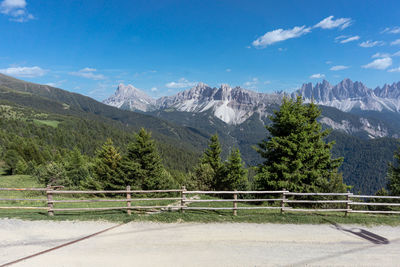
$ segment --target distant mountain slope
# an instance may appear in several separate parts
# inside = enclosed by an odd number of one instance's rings
[[[128,125],[137,130],[143,127],[153,132],[153,135],[161,140],[168,140],[175,139],[184,146],[187,146],[192,149],[203,149],[207,144],[208,140],[190,129],[172,124],[169,122],[156,118],[152,116],[120,109],[101,103],[89,97],[67,91],[49,86],[31,83],[20,80],[4,75],[0,74],[0,87],[6,89],[12,89],[18,92],[22,92],[49,99],[57,102],[65,108],[56,110],[64,114],[69,113],[82,116],[87,116],[94,119],[119,122]],[[18,97],[10,101],[24,101],[24,105],[32,107],[39,107],[43,108],[45,105],[36,104],[36,101],[29,101],[28,95],[24,98]],[[11,95],[2,95],[4,99],[12,97]]]

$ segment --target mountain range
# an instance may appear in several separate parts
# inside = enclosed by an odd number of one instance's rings
[[[233,147],[238,147],[247,166],[255,166],[262,160],[253,148],[268,135],[265,126],[270,123],[267,115],[278,109],[284,93],[264,94],[258,93],[238,87],[232,88],[226,85],[215,88],[202,84],[173,96],[153,99],[132,86],[120,85],[116,95],[107,102],[115,107],[101,103],[89,97],[50,86],[27,82],[0,74],[0,135],[6,138],[0,138],[0,157],[7,149],[7,140],[18,136],[35,139],[40,144],[67,149],[78,147],[86,155],[93,155],[98,147],[109,137],[123,150],[132,137],[132,132],[143,127],[151,131],[158,144],[158,148],[166,166],[171,172],[184,177],[191,170],[206,147],[211,134],[217,133],[220,137],[222,149],[223,160]],[[334,128],[327,141],[335,141],[332,152],[334,157],[344,157],[344,162],[340,170],[346,183],[353,186],[353,192],[374,193],[386,184],[387,163],[393,159],[393,153],[398,143],[395,137],[400,131],[400,113],[386,109],[381,111],[352,108],[351,112],[345,112],[334,107],[320,106],[322,111],[321,121],[324,126]],[[396,97],[395,86],[385,86],[388,97]],[[130,109],[138,111],[133,113]],[[51,126],[42,123],[50,123]]]
[[[342,131],[351,134],[363,134],[369,138],[384,137],[393,137],[398,138],[398,126],[394,121],[377,120],[373,116],[362,114],[358,111],[381,112],[393,113],[391,117],[400,118],[400,82],[390,85],[386,84],[373,90],[368,88],[362,82],[354,82],[349,79],[345,79],[334,86],[325,80],[314,85],[310,83],[304,84],[301,88],[290,94],[284,93],[260,93],[238,87],[232,88],[224,83],[218,88],[213,88],[203,83],[198,84],[192,88],[171,96],[167,96],[156,99],[152,98],[133,86],[120,84],[115,94],[104,101],[106,104],[120,108],[135,111],[150,112],[172,110],[183,112],[196,113],[211,111],[213,116],[230,125],[240,125],[255,114],[263,121],[271,114],[270,106],[279,105],[284,97],[291,97],[302,96],[306,103],[312,101],[321,106],[335,108],[343,112],[340,116],[321,116],[320,122],[333,129]],[[349,114],[360,115],[359,118],[349,118]]]

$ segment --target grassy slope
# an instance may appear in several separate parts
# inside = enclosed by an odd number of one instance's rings
[[[144,221],[149,221],[170,223],[179,222],[201,222],[205,223],[218,222],[276,223],[314,224],[327,223],[354,224],[365,224],[370,225],[377,224],[400,225],[400,216],[392,215],[374,215],[350,214],[347,218],[341,213],[294,213],[288,212],[282,215],[279,210],[238,210],[238,216],[232,216],[231,211],[209,211],[189,210],[182,214],[182,213],[175,211],[150,214],[134,212],[130,217],[125,212],[116,210],[110,211],[82,212],[59,212],[53,217],[49,217],[46,211],[40,210],[24,210],[0,209],[0,218],[16,218],[30,220],[103,220],[115,222]],[[34,187],[38,185],[32,177],[19,175],[9,176],[0,175],[0,188],[5,187]],[[46,198],[43,194],[37,193],[15,192],[0,192],[0,198],[19,198],[23,197],[40,198]],[[32,204],[27,202],[17,201],[1,201],[0,206],[23,205],[27,206]],[[116,203],[87,203],[83,204],[79,204],[85,207],[97,207],[116,206]],[[197,203],[192,206],[210,206],[215,207],[230,206],[232,203]],[[164,205],[173,201],[154,201],[150,203],[134,202],[138,205]],[[63,204],[55,204],[59,207],[75,207],[79,205],[65,203]],[[251,206],[247,204],[241,204],[238,206]],[[43,203],[38,206],[44,206],[47,204]],[[62,199],[58,197],[54,199]]]

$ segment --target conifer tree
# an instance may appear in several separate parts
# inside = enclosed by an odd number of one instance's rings
[[[127,178],[131,183],[136,185],[145,190],[152,189],[163,189],[171,187],[173,184],[173,180],[169,173],[165,170],[157,150],[155,142],[151,137],[151,133],[146,131],[143,127],[135,136],[135,140],[129,144],[127,149],[128,151],[126,156],[124,159],[124,167],[127,174]]]
[[[400,147],[399,150],[394,153],[394,160],[395,162],[389,164],[388,177],[388,182],[389,180],[388,187],[389,191],[391,195],[393,195],[400,196]]]
[[[247,170],[244,168],[239,149],[233,148],[227,160],[224,164],[224,169],[222,178],[222,182],[217,190],[248,190],[248,183]]]
[[[222,165],[221,158],[221,151],[222,151],[218,136],[217,133],[210,138],[210,141],[209,148],[206,149],[201,160],[202,165],[203,164],[209,164],[216,174],[218,173]]]
[[[215,189],[215,173],[211,166],[208,164],[204,164],[200,163],[195,167],[193,172],[189,175],[190,177],[189,184],[186,185],[188,189],[209,191]]]
[[[125,177],[121,167],[121,162],[122,158],[120,154],[116,148],[115,148],[111,139],[107,139],[107,140],[97,152],[93,168],[94,178],[97,183],[95,185],[100,184],[103,189],[110,190],[123,189],[126,184]]]
[[[208,147],[204,152],[196,171],[197,174],[204,178],[208,176],[212,173],[213,175],[212,180],[212,184],[211,189],[216,189],[222,186],[223,172],[223,165],[221,159],[221,152],[222,150],[217,133],[210,138],[210,143]],[[204,170],[204,174],[201,173],[202,170]],[[210,173],[209,169],[213,170]],[[205,166],[207,165],[211,168]]]
[[[321,112],[316,105],[312,103],[304,105],[299,95],[296,100],[284,98],[279,111],[275,111],[273,116],[269,117],[272,122],[271,126],[265,126],[271,136],[259,143],[257,151],[265,161],[257,167],[256,185],[259,189],[268,190],[280,190],[284,188],[291,191],[303,192],[334,191],[345,191],[346,187],[342,182],[341,176],[338,172],[338,168],[341,164],[343,158],[331,159],[331,150],[333,142],[327,143],[322,139],[329,134],[328,130],[322,131],[321,125],[316,120],[320,116]]]
[[[80,184],[81,180],[85,180],[90,175],[88,163],[84,156],[81,153],[77,147],[76,147],[67,155],[67,159],[65,163],[66,174],[68,178],[69,182],[71,186],[77,186]]]

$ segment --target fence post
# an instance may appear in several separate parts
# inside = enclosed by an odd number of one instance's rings
[[[46,193],[47,197],[48,215],[50,216],[54,216],[53,205],[53,199],[52,190],[50,184],[49,186],[48,184],[46,189],[47,189]]]
[[[348,216],[348,212],[351,208],[350,203],[350,193],[351,195],[350,191],[347,191],[347,196],[346,209],[345,216]]]
[[[131,187],[129,186],[130,185],[126,186],[126,190],[127,192],[126,196],[127,200],[127,214],[130,215],[131,215],[131,191],[130,193]]]
[[[235,192],[233,195],[233,200],[234,198],[233,205],[233,216],[237,216],[237,201],[236,203],[237,197],[237,193]],[[236,191],[238,190],[234,190]]]
[[[282,194],[281,207],[281,211],[282,215],[284,213],[285,203],[285,198],[286,200],[285,193],[286,189],[284,187]]]
[[[184,213],[185,212],[184,209],[186,198],[186,187],[184,186],[182,186],[181,197],[181,213]]]

